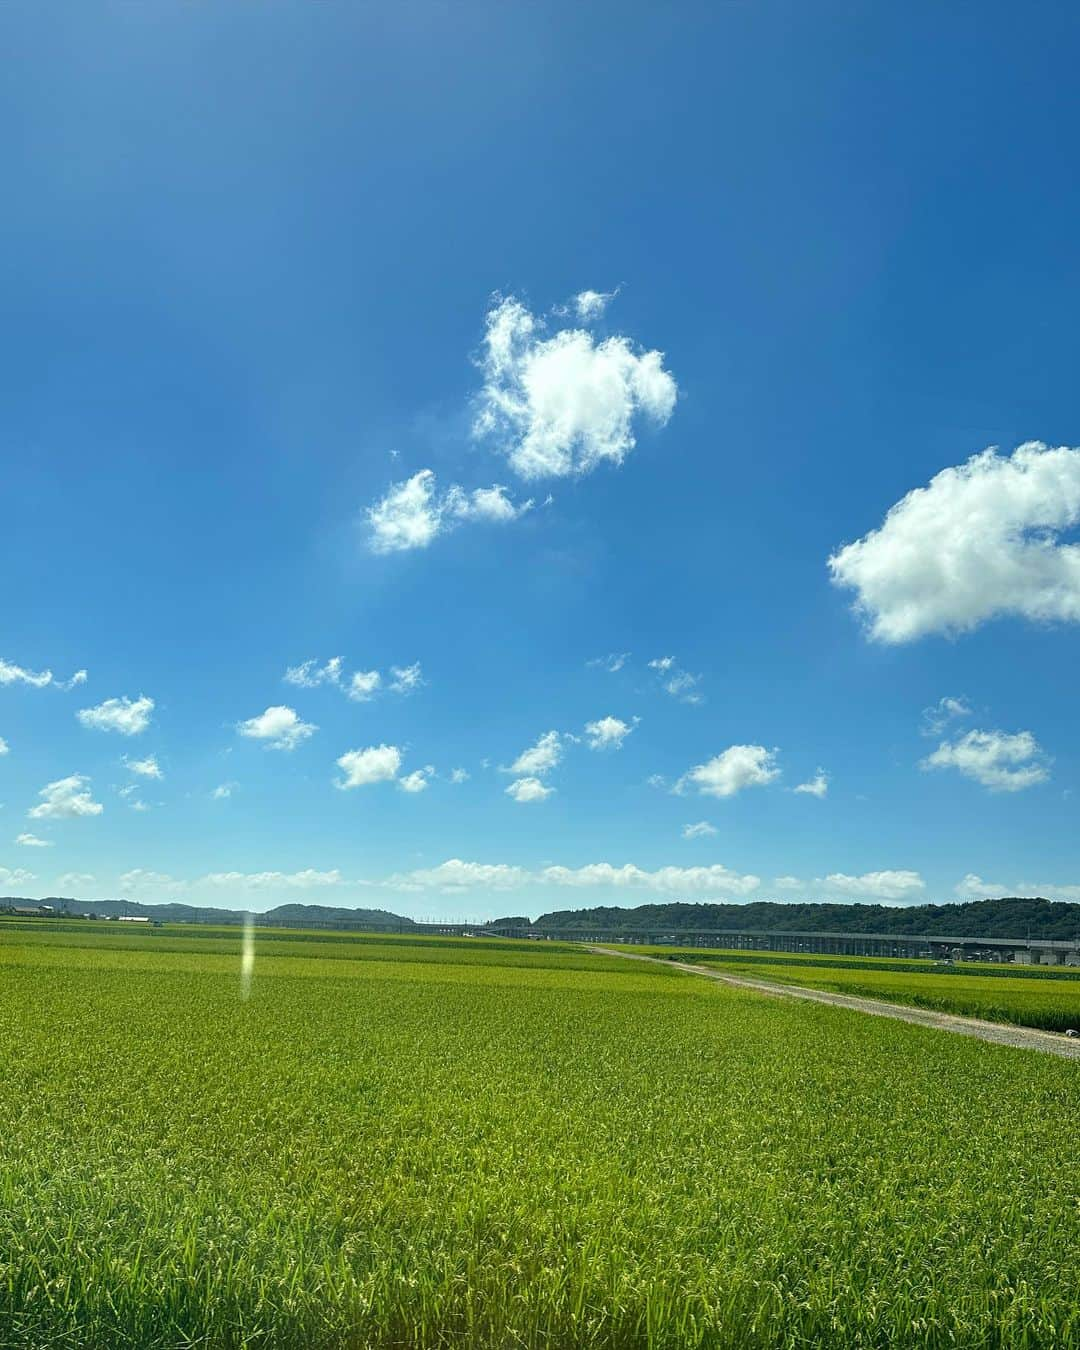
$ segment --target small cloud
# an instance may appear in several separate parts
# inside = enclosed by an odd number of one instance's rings
[[[673,656],[668,655],[648,661],[648,667],[657,672],[661,679],[662,686],[669,695],[684,703],[695,705],[703,703],[705,699],[697,687],[700,682],[700,676],[681,669]]]
[[[705,821],[684,825],[682,832],[682,837],[687,840],[714,836],[718,833],[716,827]]]
[[[595,750],[620,749],[626,738],[638,723],[639,719],[635,717],[630,724],[613,716],[607,716],[598,720],[586,724],[585,731],[588,738],[588,749]]]
[[[278,705],[269,707],[262,713],[238,724],[237,731],[244,737],[265,742],[268,748],[280,750],[291,751],[319,729],[313,724],[303,722],[291,707]]]
[[[552,795],[555,789],[545,785],[540,779],[534,776],[518,778],[504,790],[518,803],[529,803],[541,801]]]
[[[715,757],[691,769],[675,785],[674,791],[681,793],[689,786],[695,786],[701,794],[724,798],[733,796],[748,788],[765,786],[779,777],[780,771],[775,762],[777,752],[758,745],[733,745]]]
[[[130,771],[143,777],[161,780],[164,776],[155,756],[151,755],[141,760],[130,760],[125,758],[124,762]]]
[[[76,774],[48,783],[38,794],[42,801],[27,812],[30,819],[63,819],[98,816],[105,810],[101,803],[93,801],[90,792],[90,781],[85,775]]]
[[[383,497],[366,511],[370,550],[379,555],[428,547],[436,538],[463,523],[476,522],[495,524],[509,523],[530,510],[533,504],[531,500],[519,505],[514,503],[501,485],[478,489],[470,493],[456,485],[441,493],[437,490],[435,473],[429,469],[423,469],[408,479],[391,485]]]
[[[348,751],[337,759],[337,766],[342,770],[344,777],[334,782],[341,791],[396,779],[401,766],[402,757],[400,749],[393,745],[381,744],[363,749]]]
[[[601,317],[612,299],[617,294],[617,290],[609,293],[603,293],[589,288],[578,293],[574,298],[573,303],[575,312],[578,319],[583,322],[592,322]]]
[[[972,710],[965,698],[944,696],[935,704],[923,710],[920,730],[923,735],[931,736],[940,734],[950,721],[971,716]]]
[[[777,890],[793,892],[805,889],[805,882],[797,877],[784,875],[774,879],[774,886]]]
[[[355,701],[369,701],[377,694],[382,682],[382,678],[378,670],[358,671],[352,675],[347,688],[348,697]]]
[[[943,741],[934,752],[919,763],[923,770],[954,768],[963,775],[992,791],[1017,792],[1044,782],[1049,778],[1049,759],[1032,734],[1027,731],[1011,734],[1000,731],[973,730],[954,742]]]
[[[1009,888],[999,883],[987,882],[976,874],[968,872],[954,889],[954,893],[962,899],[973,899],[998,898],[1009,895]]]
[[[304,688],[313,688],[325,684],[341,687],[343,658],[333,657],[324,666],[319,667],[316,659],[310,659],[287,669],[284,678],[285,682]]]
[[[29,832],[22,832],[16,837],[15,841],[16,845],[27,847],[40,848],[53,847],[53,841],[43,839]]]
[[[143,733],[149,725],[155,704],[152,698],[141,696],[135,700],[125,697],[108,699],[99,705],[77,711],[77,718],[84,727],[131,736]]]
[[[528,777],[545,775],[556,767],[560,761],[563,753],[560,735],[557,731],[551,730],[542,734],[534,745],[521,753],[507,771]]]
[[[4,738],[0,737],[0,756],[6,755],[9,753],[10,747]]]
[[[630,655],[629,651],[619,653],[611,653],[604,657],[594,658],[586,662],[587,668],[600,668],[609,673],[616,673],[624,667]]]
[[[459,785],[468,781],[470,777],[469,773],[463,768],[455,768],[451,771],[450,778],[451,784]]]
[[[424,684],[420,663],[418,662],[406,667],[392,666],[391,671],[393,679],[389,686],[392,692],[400,694],[407,694],[411,693]]]
[[[211,799],[216,800],[225,800],[231,798],[234,790],[238,785],[236,782],[226,782],[215,787],[211,793]]]
[[[426,790],[435,771],[433,766],[428,765],[409,774],[399,779],[399,785],[406,793],[417,794]]]
[[[823,770],[819,768],[813,778],[796,786],[793,790],[796,793],[810,795],[823,800],[827,795],[829,787],[829,775]]]
[[[19,683],[38,688],[45,687],[53,682],[53,676],[50,670],[36,672],[7,661],[0,658],[0,685],[9,685],[15,683]]]
[[[816,884],[832,891],[856,897],[890,901],[899,901],[919,898],[925,890],[925,883],[918,872],[910,870],[886,870],[866,873],[858,876],[836,873],[817,880]]]
[[[657,789],[661,789],[667,787],[667,780],[665,776],[658,773],[654,773],[647,778],[646,782],[648,786]]]

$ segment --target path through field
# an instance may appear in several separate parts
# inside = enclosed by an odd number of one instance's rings
[[[714,979],[729,985],[769,995],[810,1000],[930,1027],[1018,1048],[1028,1048],[1070,1059],[1080,1059],[1080,1040],[1041,1030],[1001,1024],[964,1016],[891,1003],[874,999],[813,989],[801,986],[774,983],[715,971],[703,966],[621,951],[606,947],[596,946],[589,948],[598,954],[623,956],[628,959],[673,966],[688,973]]]

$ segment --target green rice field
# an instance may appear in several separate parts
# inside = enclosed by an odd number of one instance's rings
[[[77,924],[0,929],[0,1347],[893,1347],[1034,1347],[1080,1345],[1077,1273],[1080,1268],[1080,1074],[1073,1063],[829,1007],[768,999],[667,969],[553,944],[258,933],[250,998],[241,998],[239,937]]]
[[[625,948],[629,951],[645,951],[741,976],[890,1001],[934,1010],[1059,1032],[1080,1027],[1080,971],[1061,968],[962,965],[936,968],[932,963],[863,958],[785,956],[777,953],[753,953],[693,949]]]

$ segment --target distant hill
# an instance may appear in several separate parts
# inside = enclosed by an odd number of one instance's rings
[[[632,909],[609,907],[553,912],[538,917],[533,926],[540,933],[546,928],[585,929],[616,926],[673,932],[696,929],[755,929],[764,931],[835,932],[956,936],[1080,939],[1080,904],[1023,898],[1002,898],[963,903],[901,907],[864,904],[849,904],[753,902],[741,904],[672,903],[643,905]]]
[[[191,905],[174,902],[154,904],[122,900],[100,900],[86,901],[62,897],[45,897],[41,901],[14,897],[1,897],[0,912],[7,906],[24,906],[51,905],[57,912],[77,916],[93,914],[102,917],[131,916],[166,922],[212,923],[227,924],[242,923],[248,911]],[[259,920],[302,927],[306,924],[331,922],[366,923],[407,928],[415,925],[411,919],[378,909],[351,909],[296,903],[289,903],[257,915]]]

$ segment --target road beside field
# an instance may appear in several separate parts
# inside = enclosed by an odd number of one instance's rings
[[[704,966],[622,951],[607,947],[594,946],[589,949],[600,954],[659,964],[767,995],[809,1000],[943,1030],[1017,1048],[1031,1049],[1069,1059],[1080,1060],[1080,1039],[1072,1039],[1056,1033],[999,1023],[863,997],[759,980],[716,971]]]

